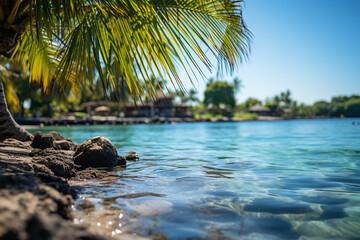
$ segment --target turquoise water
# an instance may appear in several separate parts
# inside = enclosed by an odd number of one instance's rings
[[[100,126],[57,128],[45,128],[41,131],[55,130],[79,143],[92,137],[100,135],[108,137],[117,148],[120,155],[124,155],[128,150],[135,150],[140,156],[140,162],[130,162],[126,168],[119,168],[111,171],[111,178],[89,183],[85,186],[75,183],[80,197],[76,201],[74,208],[78,211],[74,222],[89,225],[95,232],[124,239],[360,239],[360,125],[352,125],[360,119],[337,119],[335,120],[305,120],[262,122],[205,123],[154,125]],[[86,212],[78,207],[86,199],[96,207]]]

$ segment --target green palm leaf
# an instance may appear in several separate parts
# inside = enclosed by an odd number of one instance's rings
[[[43,83],[45,88],[50,88],[55,80],[58,86],[65,88],[68,84],[77,87],[98,77],[102,82],[104,88],[118,88],[116,77],[123,76],[134,99],[146,92],[154,91],[154,86],[149,80],[151,75],[158,76],[165,84],[165,79],[169,79],[171,84],[177,89],[183,90],[183,81],[177,73],[184,68],[191,82],[198,72],[204,77],[203,68],[214,70],[214,63],[210,60],[212,55],[217,58],[219,72],[232,72],[235,66],[248,56],[250,45],[251,34],[242,20],[242,0],[161,0],[56,0],[52,1],[34,0],[29,2],[29,30],[21,36],[15,55],[19,56],[24,62],[24,66],[30,70],[30,80]],[[23,1],[19,9],[26,9]],[[21,10],[19,14],[28,13]]]

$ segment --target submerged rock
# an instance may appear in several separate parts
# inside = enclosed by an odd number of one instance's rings
[[[125,203],[128,207],[132,208],[135,212],[143,216],[147,217],[152,216],[163,215],[172,211],[173,205],[171,202],[163,200],[141,200],[143,201],[129,202]]]
[[[75,164],[81,165],[83,167],[112,167],[118,165],[118,156],[117,151],[114,145],[110,141],[110,140],[105,137],[95,137],[82,143],[78,146],[74,155],[74,160]]]
[[[96,211],[95,210],[95,205],[88,200],[86,199],[83,200],[76,204],[76,208],[79,210],[86,212],[87,213]]]

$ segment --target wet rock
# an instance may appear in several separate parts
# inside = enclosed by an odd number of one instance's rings
[[[84,142],[78,146],[74,155],[74,160],[75,164],[81,165],[83,167],[112,167],[117,165],[118,161],[118,156],[117,151],[113,144],[105,137],[95,137],[91,139]]]
[[[104,178],[108,175],[106,171],[98,170],[90,167],[80,171],[78,171],[75,176],[75,177],[72,178],[72,180],[83,180],[100,179]]]
[[[127,159],[121,156],[118,156],[118,160],[116,165],[121,166],[122,166],[126,165],[127,161],[125,160]]]
[[[31,144],[33,148],[43,149],[52,148],[60,150],[73,150],[76,148],[76,144],[74,143],[69,139],[62,136],[56,132],[52,131],[53,132],[44,133],[38,132],[34,133],[34,138]]]
[[[83,200],[76,205],[76,208],[83,211],[87,213],[95,211],[95,205],[88,200],[84,199],[86,200]]]
[[[138,161],[139,159],[139,158],[138,154],[134,151],[130,151],[129,150],[128,155],[125,156],[125,159],[128,161]]]

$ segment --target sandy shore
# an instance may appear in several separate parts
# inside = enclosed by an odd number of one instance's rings
[[[73,191],[68,183],[68,179],[75,179],[79,180],[100,177],[105,173],[92,169],[85,170],[77,169],[73,163],[72,158],[74,152],[70,150],[57,150],[50,148],[42,150],[31,148],[31,142],[22,142],[12,139],[8,139],[0,143],[0,239],[18,240],[33,239],[61,239],[67,240],[76,239],[106,239],[102,236],[98,236],[90,232],[83,227],[73,224],[72,219],[72,205],[77,193]]]

